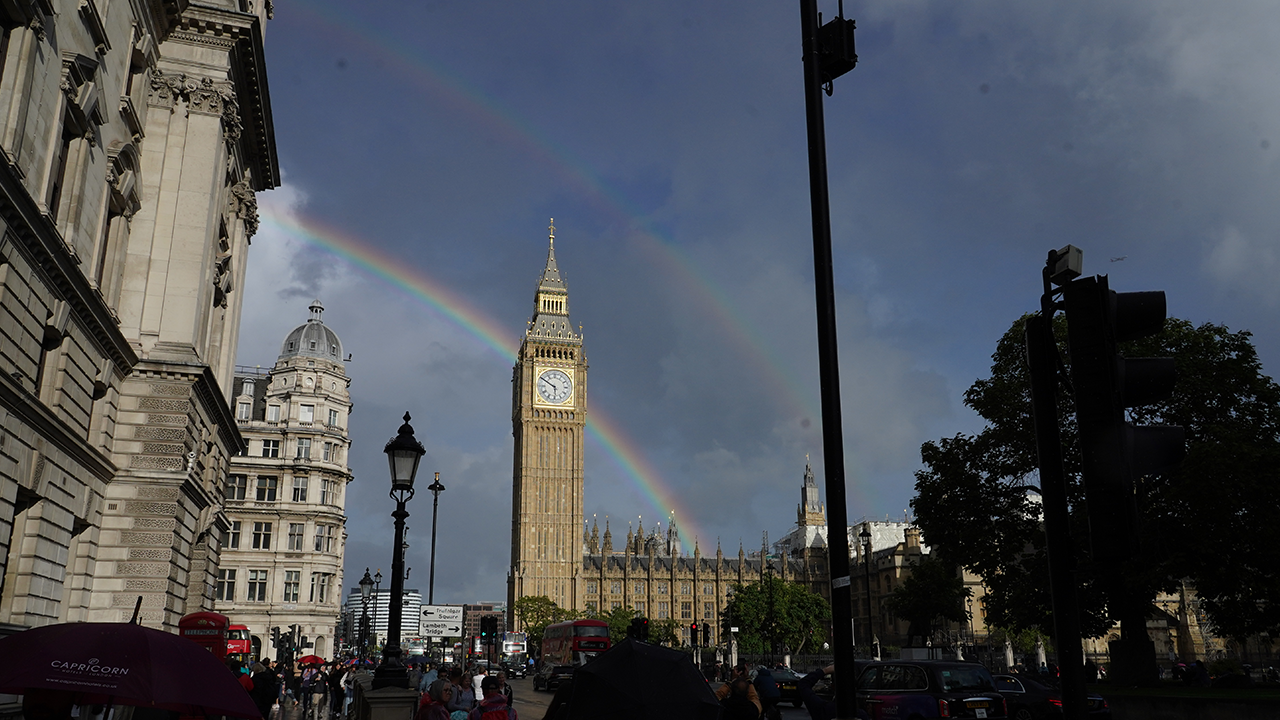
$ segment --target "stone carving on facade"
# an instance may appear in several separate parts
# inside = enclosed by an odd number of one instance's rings
[[[214,297],[213,302],[214,306],[224,308],[228,306],[227,297],[233,288],[233,278],[231,270],[231,262],[232,256],[230,252],[225,250],[220,252],[215,261],[213,273]]]
[[[253,190],[246,181],[242,179],[230,188],[229,204],[231,212],[242,218],[248,238],[255,235],[259,225],[259,220],[256,196]]]
[[[44,41],[46,38],[46,34],[43,21],[40,15],[36,14],[32,18],[28,24],[29,27],[40,41]]]
[[[148,96],[148,104],[163,107],[173,108],[177,100],[184,95],[184,85],[186,78],[184,74],[168,74],[156,71],[151,74],[150,85]]]
[[[189,112],[221,116],[224,127],[224,137],[229,144],[235,144],[243,131],[235,92],[232,83],[205,78],[196,79],[181,73],[172,74],[152,73],[148,104],[172,109],[178,100],[185,100]]]

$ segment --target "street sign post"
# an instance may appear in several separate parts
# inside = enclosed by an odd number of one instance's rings
[[[452,637],[462,637],[463,606],[429,605],[422,608],[423,619],[421,626],[421,634],[435,638]]]

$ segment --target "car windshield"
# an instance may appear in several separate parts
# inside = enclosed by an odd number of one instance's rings
[[[1022,685],[1017,679],[1006,676],[995,676],[996,690],[1003,692],[1024,692]]]
[[[985,669],[979,666],[955,666],[939,670],[944,690],[948,692],[980,692],[991,691],[995,689],[989,674]]]

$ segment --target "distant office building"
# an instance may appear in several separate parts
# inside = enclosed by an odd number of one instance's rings
[[[345,501],[347,485],[354,479],[348,466],[350,398],[341,340],[321,319],[323,306],[316,300],[310,307],[310,319],[287,334],[275,365],[267,370],[238,366],[233,383],[232,411],[249,450],[232,460],[225,496],[228,529],[217,579],[215,609],[250,628],[255,655],[275,655],[270,643],[271,628],[300,625],[302,634],[315,643],[312,653],[328,658],[334,651],[334,634],[339,618],[346,533]]]
[[[389,627],[390,599],[390,590],[384,587],[373,592],[367,607],[371,630],[375,638],[374,643],[380,647],[386,640]],[[418,589],[406,589],[403,594],[401,633],[401,644],[421,636],[423,597]],[[353,623],[354,632],[358,634],[362,615],[365,607],[362,601],[359,587],[351,587],[344,603],[344,613],[350,613]],[[358,643],[358,635],[354,641]]]

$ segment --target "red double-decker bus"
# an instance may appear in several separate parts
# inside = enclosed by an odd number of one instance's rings
[[[227,627],[227,657],[235,659],[247,664],[252,658],[251,635],[246,625],[232,624]]]
[[[599,620],[584,619],[564,622],[547,626],[544,631],[542,643],[542,662],[558,665],[579,666],[610,648],[609,628],[606,622]]]

